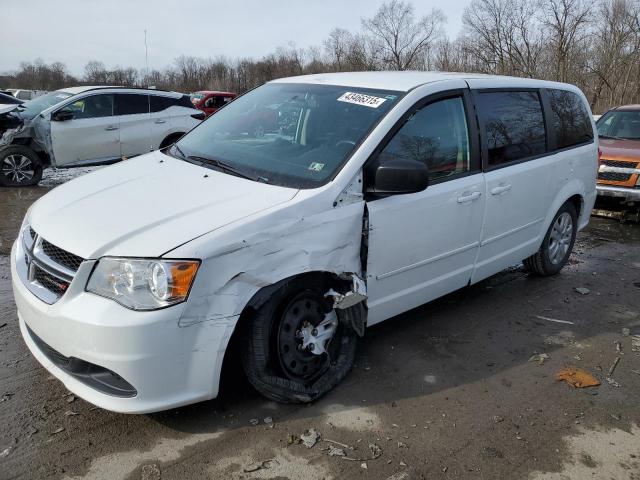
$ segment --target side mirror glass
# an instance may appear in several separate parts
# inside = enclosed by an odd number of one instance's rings
[[[403,194],[419,192],[425,190],[428,185],[428,167],[423,163],[415,160],[397,159],[391,159],[383,162],[376,169],[373,189],[373,193],[384,195]]]
[[[74,118],[74,116],[73,112],[66,110],[59,110],[52,115],[52,120],[55,121],[66,121],[70,120]]]

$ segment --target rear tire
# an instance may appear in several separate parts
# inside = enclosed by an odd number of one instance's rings
[[[248,380],[258,392],[270,399],[283,403],[305,403],[312,402],[328,392],[342,380],[353,366],[358,337],[355,331],[342,319],[345,311],[334,310],[331,299],[323,295],[329,288],[312,278],[302,278],[286,284],[274,294],[248,318],[244,326],[244,343],[242,347],[242,364]],[[314,336],[321,334],[324,328],[335,328],[327,344],[302,347],[311,331]],[[350,308],[349,315],[365,315],[365,310],[361,303]],[[333,322],[328,327],[326,322]]]
[[[564,266],[568,260],[574,244],[577,232],[577,213],[574,205],[570,202],[566,202],[555,215],[539,249],[536,253],[523,261],[525,268],[533,274],[541,276],[548,276],[557,274]]]
[[[38,184],[42,177],[43,171],[43,166],[37,153],[27,147],[19,145],[13,145],[0,149],[0,186],[13,187],[33,186]]]

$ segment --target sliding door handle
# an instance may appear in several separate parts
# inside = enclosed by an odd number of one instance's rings
[[[118,126],[114,125],[110,125],[105,128],[106,131],[111,131],[118,130]]]
[[[461,195],[463,196],[458,197],[457,200],[458,203],[466,203],[474,201],[480,198],[481,196],[481,192],[466,192]]]
[[[491,194],[494,195],[501,195],[506,193],[511,190],[512,186],[510,185],[500,185],[491,189]]]

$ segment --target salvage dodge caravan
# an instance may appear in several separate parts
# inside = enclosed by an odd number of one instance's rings
[[[133,413],[157,411],[216,397],[228,345],[233,336],[248,380],[261,394],[281,402],[310,402],[329,391],[346,376],[354,361],[357,342],[371,326],[492,275],[520,261],[535,275],[556,275],[568,261],[577,232],[586,225],[596,197],[597,139],[586,98],[575,86],[529,79],[421,72],[380,72],[315,75],[275,80],[238,98],[165,150],[149,153],[70,181],[42,197],[29,209],[12,251],[12,276],[21,332],[32,354],[74,394],[108,410]],[[258,138],[249,131],[252,116],[267,109],[278,109],[279,128]]]

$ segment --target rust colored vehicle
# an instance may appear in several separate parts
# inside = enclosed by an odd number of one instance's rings
[[[597,182],[597,191],[599,196],[617,198],[629,204],[640,204],[640,105],[629,105],[615,108],[605,113],[596,123],[600,140],[600,155]]]
[[[214,113],[221,108],[234,99],[237,95],[236,93],[216,91],[199,91],[191,94],[191,100],[195,107],[203,111],[207,117]]]

